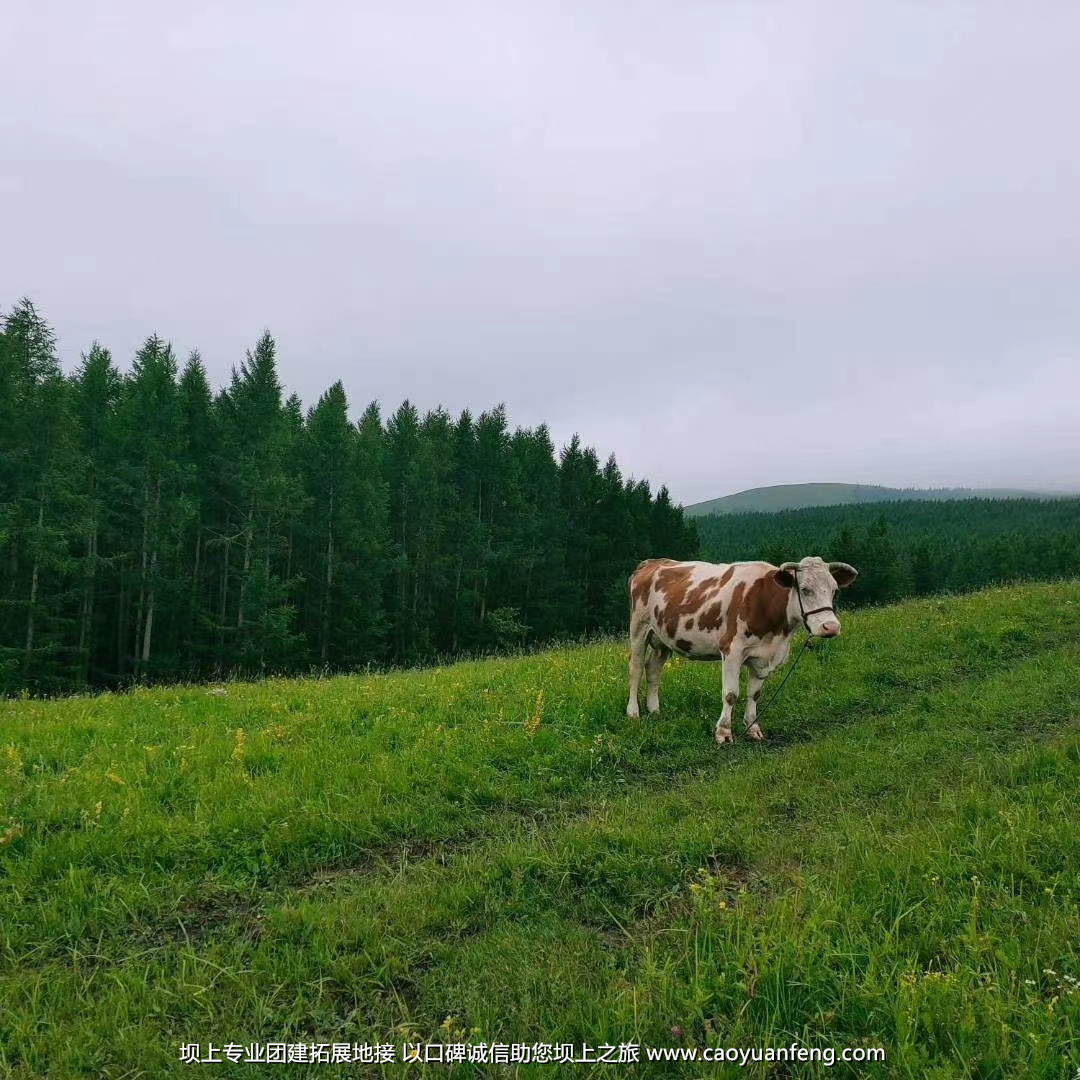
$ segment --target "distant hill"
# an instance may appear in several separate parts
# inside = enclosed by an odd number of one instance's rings
[[[771,512],[809,507],[908,500],[948,500],[978,498],[1038,498],[1055,497],[1052,493],[1006,488],[946,488],[928,489],[902,488],[844,483],[807,483],[759,487],[684,507],[686,514],[696,517],[708,515],[753,512]]]

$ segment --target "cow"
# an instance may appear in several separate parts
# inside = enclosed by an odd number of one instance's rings
[[[694,660],[722,661],[723,708],[715,730],[716,744],[732,742],[732,713],[739,696],[741,667],[748,665],[747,702],[744,721],[746,733],[757,741],[764,737],[757,721],[758,700],[764,680],[787,660],[794,632],[801,624],[813,637],[834,638],[842,631],[833,604],[837,588],[849,586],[858,575],[852,566],[810,555],[798,562],[786,562],[778,567],[765,562],[740,562],[723,564],[655,558],[642,561],[629,579],[631,608],[628,718],[640,717],[638,694],[643,668],[647,676],[647,707],[650,714],[659,711],[659,685],[663,666],[672,653]]]

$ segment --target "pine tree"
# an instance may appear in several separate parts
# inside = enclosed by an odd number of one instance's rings
[[[78,425],[79,448],[83,469],[80,479],[83,498],[83,533],[81,559],[81,588],[77,649],[79,669],[78,684],[84,687],[90,682],[92,666],[108,663],[98,646],[101,637],[97,597],[102,574],[111,570],[113,561],[102,549],[102,537],[109,535],[113,519],[111,491],[115,489],[119,449],[117,444],[118,424],[117,410],[122,389],[122,380],[107,349],[95,342],[84,356],[74,380],[73,408]]]
[[[123,525],[126,572],[122,577],[121,590],[127,601],[120,604],[121,648],[118,670],[122,675],[130,659],[130,671],[136,680],[147,678],[162,670],[172,670],[176,662],[175,643],[168,620],[158,619],[161,606],[170,611],[180,586],[179,550],[183,531],[192,508],[182,497],[185,479],[182,458],[182,433],[176,362],[170,345],[156,336],[149,337],[139,351],[121,397],[120,412],[125,465],[118,471],[127,509]],[[155,628],[162,622],[166,632],[155,639]],[[155,659],[155,649],[162,654],[160,662]]]
[[[40,690],[59,689],[75,679],[78,665],[70,647],[70,624],[65,624],[64,600],[70,577],[69,538],[78,526],[77,453],[70,391],[57,363],[54,334],[30,301],[23,299],[5,319],[0,357],[0,388],[5,398],[0,419],[6,424],[0,443],[0,463],[4,478],[2,527],[7,547],[7,585],[4,601],[9,629],[0,649],[0,671],[20,685]]]
[[[591,573],[592,591],[587,596],[588,607],[593,616],[591,629],[614,629],[626,619],[626,582],[629,574],[640,559],[631,531],[632,520],[621,473],[612,454],[605,464],[599,480],[591,548]]]
[[[494,409],[480,414],[475,425],[475,450],[474,465],[476,477],[477,519],[480,536],[480,561],[477,585],[478,599],[477,619],[484,644],[492,643],[493,631],[485,625],[489,612],[510,605],[503,603],[509,591],[507,578],[511,555],[510,521],[513,515],[510,481],[509,439],[507,431],[505,407],[501,404]]]
[[[566,570],[567,586],[560,621],[566,633],[581,634],[587,631],[591,624],[588,608],[590,581],[592,520],[596,502],[597,464],[595,453],[590,450],[582,450],[579,437],[576,433],[562,452],[560,463],[560,492],[562,509],[566,522]]]
[[[195,674],[211,671],[214,655],[212,638],[206,633],[212,625],[212,599],[213,577],[207,544],[213,532],[215,520],[215,500],[214,479],[222,461],[219,427],[207,374],[198,352],[192,352],[183,369],[179,383],[180,432],[183,492],[183,499],[188,510],[185,527],[181,534],[181,553],[179,558],[184,583],[176,614],[181,670]]]
[[[935,591],[938,578],[929,546],[925,542],[920,544],[913,550],[911,558],[911,568],[912,588],[915,595],[920,596],[928,595]]]
[[[290,469],[294,428],[284,404],[276,366],[276,346],[269,333],[264,333],[232,378],[228,391],[219,397],[217,410],[222,422],[224,459],[231,467],[221,470],[221,489],[227,512],[219,544],[223,551],[217,623],[221,645],[220,666],[250,672],[284,669],[300,650],[292,628],[294,609],[289,597],[289,584],[281,574],[288,558],[287,527],[303,500],[302,481]]]
[[[354,507],[355,530],[353,540],[356,563],[356,593],[358,601],[354,608],[352,629],[354,654],[351,663],[382,659],[386,653],[387,621],[385,591],[391,568],[391,552],[389,488],[386,476],[386,440],[378,405],[372,402],[364,412],[357,426],[357,436],[354,442],[354,458],[350,476],[349,497]]]
[[[476,430],[471,413],[463,411],[455,423],[453,433],[453,471],[451,477],[453,502],[448,512],[448,551],[450,562],[444,621],[444,639],[449,652],[476,648],[481,638],[479,616],[483,556],[486,534],[481,517],[480,480],[477,471]]]
[[[517,484],[523,496],[523,508],[518,511],[519,533],[515,567],[520,589],[518,596],[522,623],[529,628],[530,635],[543,641],[560,632],[559,612],[565,579],[565,519],[560,502],[559,470],[548,427],[542,425],[534,431],[518,431],[511,440],[511,451],[516,461]]]
[[[407,399],[388,421],[386,433],[386,465],[389,494],[389,517],[391,541],[390,580],[387,601],[391,630],[392,656],[399,661],[415,658],[419,650],[421,629],[416,620],[419,589],[417,567],[420,538],[420,517],[424,483],[421,471],[419,417],[415,408]]]
[[[381,428],[376,405],[369,408],[358,427],[350,424],[344,388],[340,382],[331,387],[308,416],[304,432],[305,487],[308,495],[308,554],[304,608],[308,640],[317,646],[317,662],[337,668],[350,667],[380,658],[384,624],[382,602],[386,541],[385,531],[386,501],[381,476]]]

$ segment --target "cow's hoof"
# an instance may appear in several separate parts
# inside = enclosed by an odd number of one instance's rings
[[[632,705],[628,705],[626,711],[626,716],[630,719],[639,719],[640,714],[638,708]]]
[[[721,729],[716,731],[715,737],[717,745],[722,745],[726,743],[733,743],[733,733],[729,730],[723,730]]]
[[[750,738],[756,741],[760,741],[764,739],[764,734],[758,725],[755,723],[748,729],[747,733]]]
[[[660,707],[658,701],[657,703],[648,705],[647,708],[649,715],[655,715],[660,711]]]

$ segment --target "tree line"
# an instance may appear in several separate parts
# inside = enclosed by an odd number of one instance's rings
[[[861,571],[858,580],[843,595],[844,605],[879,604],[946,591],[966,591],[997,583],[1054,579],[1080,575],[1080,498],[1047,499],[973,499],[908,501],[809,508],[782,512],[715,515],[697,519],[703,558],[713,561],[760,559],[776,563],[810,554],[846,561]]]
[[[659,552],[685,558],[697,556],[697,529],[662,488],[623,476],[613,456],[604,463],[575,436],[558,454],[546,427],[509,429],[504,408],[453,417],[440,407],[422,415],[408,400],[386,419],[375,402],[353,423],[342,383],[333,384],[309,410],[281,389],[274,339],[265,333],[216,394],[197,352],[180,367],[169,343],[153,335],[140,347],[129,372],[121,374],[107,349],[95,342],[70,376],[60,370],[53,331],[27,299],[8,311],[0,326],[0,692],[50,693],[154,681],[414,663],[442,655],[495,649],[625,627],[627,576],[640,558]]]

